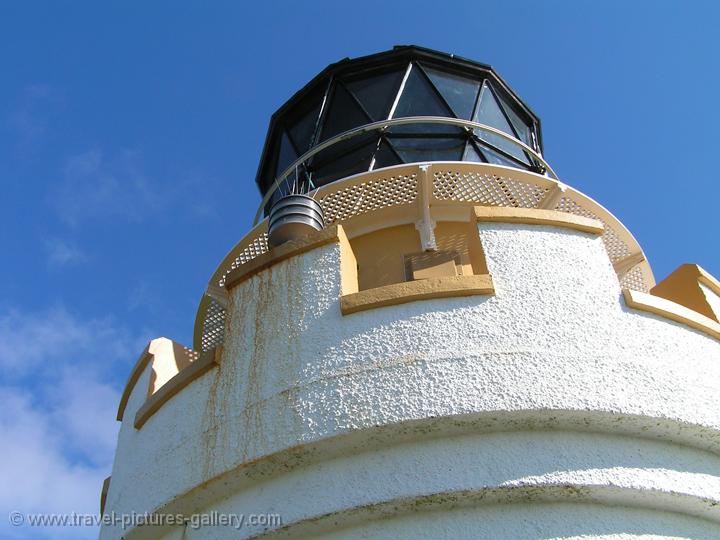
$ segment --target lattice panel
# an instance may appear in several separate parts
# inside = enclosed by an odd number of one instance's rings
[[[235,258],[229,267],[225,269],[223,275],[219,281],[219,286],[224,286],[225,278],[230,271],[253,259],[269,250],[267,237],[267,233],[263,233],[251,241],[245,249],[241,251],[239,255]]]
[[[224,328],[225,324],[226,310],[217,302],[214,299],[210,298],[205,314],[201,344],[202,346],[202,351],[207,351],[212,349],[217,346],[222,345],[224,341]]]
[[[613,263],[620,261],[631,254],[631,251],[627,245],[606,222],[591,211],[581,206],[573,200],[563,196],[555,209],[561,211],[589,218],[595,219],[603,223],[605,230],[602,237],[607,251],[610,258]]]
[[[183,353],[187,358],[189,362],[193,362],[199,359],[200,354],[199,352],[194,350],[194,349],[183,346]]]
[[[464,202],[481,205],[529,208],[537,208],[549,192],[549,188],[513,178],[480,171],[431,170],[433,175],[432,191],[435,200]],[[414,203],[418,197],[418,180],[416,172],[369,180],[322,195],[322,189],[318,201],[323,208],[327,226],[375,210]],[[631,255],[631,249],[606,221],[570,197],[562,197],[556,206],[556,210],[601,221],[604,225],[605,231],[602,237],[610,259],[615,263]],[[202,350],[207,351],[223,343],[226,312],[218,302],[208,297],[201,340]],[[263,232],[249,242],[228,267],[224,268],[218,284],[223,287],[227,275],[230,271],[268,251],[267,234]],[[620,281],[621,287],[646,292],[648,288],[642,266],[636,266],[626,273]]]
[[[621,240],[612,228],[605,223],[605,230],[602,237],[611,260],[614,263],[631,255],[631,251],[625,242]]]
[[[620,281],[621,288],[625,288],[642,292],[647,292],[648,288],[645,282],[643,271],[638,265],[625,274]]]
[[[577,203],[572,199],[566,197],[562,197],[558,203],[555,209],[556,210],[573,214],[585,217],[602,221],[596,214],[589,210],[583,207]]]
[[[537,208],[540,202],[548,192],[547,188],[501,176],[482,173],[463,173],[452,171],[439,171],[434,173],[433,194],[437,200],[449,200],[478,203],[482,205],[531,208]]]
[[[417,197],[417,184],[416,173],[407,175],[400,175],[377,180],[371,180],[339,190],[322,197],[318,201],[323,208],[326,225],[374,210],[412,203]]]
[[[224,339],[224,327],[226,310],[218,303],[214,299],[210,298],[206,311],[202,335],[202,350],[207,351],[223,343]],[[227,268],[223,269],[223,274],[218,283],[220,287],[224,286],[226,277],[230,271],[268,251],[267,233],[262,233],[251,241],[238,255]]]

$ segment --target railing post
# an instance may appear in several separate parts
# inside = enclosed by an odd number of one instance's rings
[[[227,289],[213,283],[209,283],[206,290],[205,294],[216,301],[225,309],[227,309],[228,302],[229,296]]]
[[[435,223],[432,219],[430,211],[430,199],[432,195],[432,176],[430,173],[431,164],[419,164],[418,187],[418,207],[419,219],[415,222],[415,226],[419,233],[421,238],[421,243],[423,251],[437,251],[436,239],[434,233]]]
[[[538,209],[547,209],[554,210],[557,206],[560,200],[564,195],[568,187],[559,182],[558,182],[546,195],[540,202],[538,205]]]
[[[645,261],[644,253],[640,252],[629,255],[613,264],[613,267],[618,276],[619,279],[622,279],[625,275],[629,271],[638,264]]]

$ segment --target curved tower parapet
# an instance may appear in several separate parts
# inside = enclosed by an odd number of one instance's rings
[[[255,225],[218,266],[200,303],[192,349],[162,338],[151,341],[131,374],[117,413],[121,426],[113,472],[101,496],[104,513],[152,515],[151,525],[103,526],[100,538],[214,538],[718,538],[720,529],[720,282],[696,265],[686,265],[657,286],[640,246],[626,228],[602,206],[555,178],[541,155],[538,120],[503,83],[497,96],[519,107],[533,136],[515,141],[529,162],[525,165],[462,159],[422,159],[371,167],[320,182],[319,165],[303,164],[294,189],[307,192],[323,207],[325,229],[268,249],[266,218]],[[432,83],[429,68],[452,74],[436,92],[464,96],[470,71],[484,69],[491,85],[498,84],[491,69],[420,49],[401,48],[386,54],[332,65],[308,86],[341,85],[353,100],[351,80],[363,81],[354,68],[382,71],[382,61],[409,60]],[[283,120],[306,96],[301,92],[274,117],[259,174],[264,209],[284,183],[273,147],[290,129]],[[463,140],[482,154],[487,142],[469,126]],[[308,152],[333,116],[318,114]],[[372,145],[394,144],[387,128]],[[416,140],[438,140],[434,127]],[[328,137],[359,127],[345,124]],[[474,107],[485,83],[478,81]]]

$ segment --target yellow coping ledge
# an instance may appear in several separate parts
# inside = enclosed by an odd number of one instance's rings
[[[103,516],[108,492],[111,479],[110,475],[109,477],[105,478],[103,482],[101,491],[100,500],[100,515]]]
[[[398,283],[366,290],[342,296],[340,300],[342,314],[346,315],[365,310],[423,300],[436,298],[461,297],[476,295],[487,295],[495,293],[491,277],[488,273],[482,275],[460,276],[448,276]]]
[[[714,320],[720,323],[720,313],[716,313],[715,309],[700,285],[706,286],[711,293],[720,297],[720,282],[713,276],[697,264],[683,264],[677,268],[668,276],[650,290],[651,294],[680,304]]]
[[[604,224],[598,220],[553,210],[488,206],[474,206],[472,215],[477,221],[488,222],[515,223],[538,225],[547,225],[567,228],[598,235],[604,234]]]
[[[122,422],[129,397],[146,367],[152,362],[152,370],[148,392],[148,398],[136,415],[135,422],[135,428],[140,426],[170,398],[192,381],[217,364],[220,352],[218,348],[202,353],[198,353],[166,338],[157,338],[150,341],[143,351],[132,370],[124,388],[120,401],[117,414],[117,420]]]
[[[143,425],[154,414],[172,397],[201,375],[219,364],[222,351],[221,346],[201,353],[198,359],[193,362],[167,382],[156,392],[145,401],[135,416],[135,429],[140,429]]]
[[[229,290],[260,272],[272,266],[290,258],[325,245],[336,242],[347,243],[347,238],[341,225],[337,224],[326,228],[301,240],[289,241],[250,260],[229,272],[225,280],[225,287]]]
[[[194,361],[187,367],[183,369],[170,379],[144,402],[136,414],[134,422],[134,427],[139,430],[145,422],[171,398],[193,381],[212,368],[218,365],[222,348],[219,347],[208,351],[201,353],[198,359]]]
[[[139,378],[150,360],[152,359],[153,355],[150,351],[152,340],[145,348],[136,362],[129,376],[124,388],[119,404],[116,419],[122,422],[124,413],[129,397]]]
[[[623,289],[623,295],[627,306],[631,308],[655,314],[663,317],[686,325],[705,333],[714,338],[720,340],[720,324],[713,320],[695,311],[670,300],[664,298],[641,292],[628,289]]]
[[[691,265],[697,270],[698,276],[698,280],[709,288],[716,294],[720,297],[720,281],[711,274],[704,269],[698,265]]]

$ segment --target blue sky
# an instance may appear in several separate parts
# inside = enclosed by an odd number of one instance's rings
[[[96,512],[101,481],[110,471],[116,428],[114,413],[124,380],[146,341],[162,335],[190,345],[196,304],[216,264],[248,229],[259,200],[254,178],[270,114],[331,61],[383,51],[397,44],[418,44],[491,64],[542,118],[546,157],[564,182],[593,197],[617,216],[639,240],[659,280],[683,262],[697,262],[719,277],[717,209],[720,193],[717,150],[720,40],[716,27],[720,4],[711,1],[575,2],[426,2],[279,2],[257,2],[3,2],[0,6],[0,237],[2,260],[0,278],[0,512]],[[94,537],[97,531],[9,529],[2,516],[0,534],[5,537]]]

